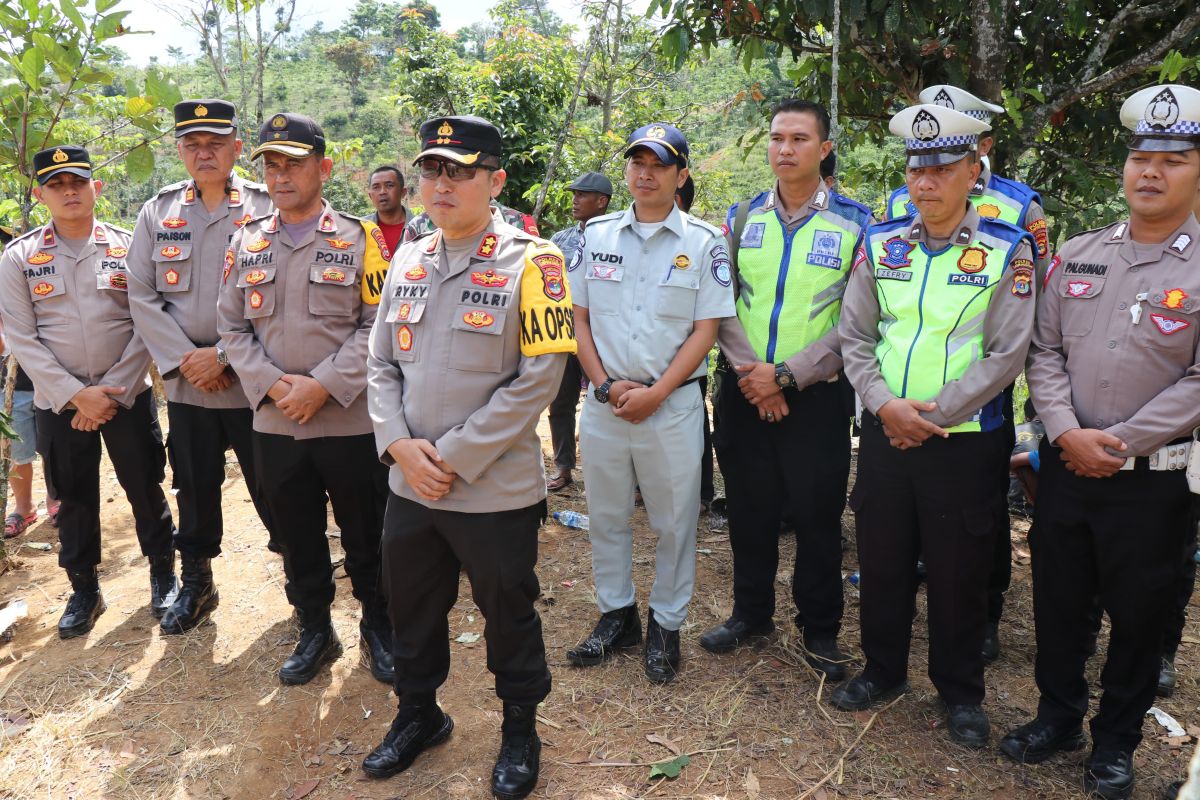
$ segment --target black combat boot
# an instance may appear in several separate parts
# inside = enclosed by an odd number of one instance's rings
[[[73,590],[72,594],[58,624],[59,638],[66,639],[77,637],[88,633],[94,626],[96,620],[107,608],[100,591],[96,567],[91,567],[84,570],[72,571],[68,569],[68,574]]]
[[[369,668],[374,678],[384,684],[393,685],[395,678],[395,669],[392,649],[393,633],[384,602],[379,600],[363,603],[360,625],[360,661]]]
[[[287,658],[278,672],[281,682],[287,685],[300,685],[309,682],[325,664],[336,660],[342,651],[342,646],[331,623],[329,608],[318,610],[295,609],[301,624],[300,637],[292,655]]]
[[[175,601],[163,616],[160,627],[164,634],[180,634],[193,629],[206,621],[219,604],[219,595],[214,584],[210,559],[182,556],[182,578],[181,587]]]
[[[409,768],[418,755],[423,751],[446,740],[453,730],[453,720],[437,705],[434,695],[407,695],[402,699],[397,715],[383,741],[364,760],[362,767],[365,773],[372,778],[388,778]]]
[[[152,613],[156,619],[161,619],[165,613],[174,603],[178,595],[179,585],[175,575],[174,560],[174,551],[165,555],[149,557],[151,598],[150,607]]]
[[[539,774],[541,743],[536,731],[537,704],[521,705],[505,702],[502,729],[502,739],[500,753],[493,771],[492,782],[492,792],[494,796],[503,800],[514,800],[527,797],[536,787]]]

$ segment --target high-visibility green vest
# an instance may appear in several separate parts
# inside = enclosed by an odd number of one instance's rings
[[[974,239],[966,243],[953,243],[938,252],[930,252],[921,241],[906,238],[914,221],[909,217],[872,226],[867,232],[866,261],[857,268],[872,268],[880,310],[879,334],[875,352],[885,382],[896,397],[927,401],[933,399],[947,383],[961,378],[970,365],[984,356],[983,328],[985,315],[994,292],[1010,290],[1000,283],[1014,249],[1026,234],[1013,226],[981,219]],[[1002,405],[993,401],[970,420],[946,430],[953,432],[992,430],[1002,421]]]
[[[1035,202],[1040,203],[1040,196],[1030,187],[1022,183],[991,174],[985,182],[982,177],[973,188],[969,197],[981,217],[1000,220],[1022,228],[1027,228],[1026,215],[1031,204]],[[888,201],[887,214],[888,219],[895,219],[913,214],[916,210],[915,205],[910,202],[910,197],[906,186],[902,186],[893,191]]]
[[[841,303],[854,257],[870,214],[865,207],[835,193],[822,191],[816,196],[818,207],[790,234],[776,211],[774,192],[765,192],[754,198],[739,243],[737,259],[739,290],[735,311],[758,358],[768,363],[781,363],[815,342],[836,326],[840,317]],[[728,211],[730,220],[736,216],[737,204]]]

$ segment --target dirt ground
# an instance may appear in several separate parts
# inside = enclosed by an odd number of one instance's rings
[[[185,636],[163,637],[148,609],[147,566],[140,555],[123,495],[106,461],[103,485],[104,561],[100,572],[108,609],[88,637],[60,642],[55,627],[70,590],[54,554],[16,545],[17,568],[0,577],[0,599],[27,598],[31,612],[0,647],[0,798],[21,798],[382,799],[386,798],[486,798],[501,720],[482,638],[483,622],[464,583],[451,622],[453,668],[439,701],[457,722],[454,735],[401,775],[386,781],[367,780],[358,763],[386,732],[395,708],[395,697],[359,664],[356,605],[342,576],[333,618],[347,651],[307,686],[283,687],[274,673],[295,642],[280,558],[266,549],[266,537],[234,466],[225,487],[225,555],[213,563],[222,603],[211,622]],[[730,611],[731,555],[725,524],[711,516],[699,522],[697,591],[683,635],[684,671],[676,683],[656,688],[644,678],[636,654],[588,670],[569,667],[563,652],[588,632],[595,619],[587,533],[548,522],[540,534],[541,611],[555,688],[541,711],[542,778],[534,797],[606,800],[613,798],[1076,798],[1085,751],[1056,757],[1037,767],[1017,767],[992,749],[974,753],[951,744],[943,734],[936,694],[927,678],[924,598],[915,625],[910,694],[880,714],[843,714],[826,705],[814,674],[804,665],[790,620],[789,575],[777,577],[780,631],[765,645],[714,658],[697,645],[698,634]],[[1003,656],[986,672],[993,741],[1035,711],[1033,624],[1024,522],[1013,529],[1015,576],[1002,629]],[[1148,716],[1137,760],[1140,800],[1158,797],[1163,786],[1183,773],[1195,738],[1167,740],[1163,728]],[[1192,666],[1200,659],[1194,612],[1179,656],[1180,689],[1160,706],[1193,733],[1200,733],[1200,692]],[[635,568],[642,612],[653,572],[653,539],[641,507],[635,517]],[[847,582],[843,646],[858,658],[857,589]],[[574,487],[551,499],[551,508],[587,511],[578,470]],[[691,759],[674,780],[651,776],[652,764],[673,759],[678,751]],[[57,541],[45,518],[12,544]],[[781,565],[791,563],[792,537],[782,537]],[[1089,677],[1096,686],[1103,655],[1089,662]],[[844,556],[847,575],[855,566],[853,547]]]

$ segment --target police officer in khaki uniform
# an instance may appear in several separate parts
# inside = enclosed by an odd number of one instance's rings
[[[151,358],[135,328],[129,309],[127,255],[131,233],[94,219],[95,201],[103,185],[92,178],[91,158],[84,148],[63,145],[34,154],[35,196],[50,211],[51,221],[9,244],[0,260],[0,303],[7,343],[34,383],[39,449],[44,455],[61,501],[59,516],[59,565],[67,571],[73,591],[57,627],[63,639],[87,634],[105,608],[96,571],[101,559],[100,478],[101,437],[132,509],[139,545],[151,564],[151,611],[160,618],[174,600],[177,589],[171,543],[174,523],[163,490],[165,455],[147,380]]]
[[[928,571],[929,675],[946,708],[948,733],[955,743],[976,748],[987,746],[991,726],[981,704],[985,693],[982,644],[986,623],[986,585],[996,527],[995,509],[1007,487],[996,479],[1010,458],[1003,431],[1004,390],[1021,371],[1033,325],[1034,266],[1032,236],[1013,225],[981,217],[967,197],[979,173],[977,138],[988,127],[982,121],[940,106],[922,104],[894,115],[889,130],[906,141],[906,182],[919,213],[869,226],[845,293],[839,325],[845,372],[864,404],[857,479],[849,503],[855,512],[861,575],[861,635],[866,664],[862,673],[830,694],[831,703],[843,710],[860,711],[906,689],[918,552],[923,552]]]
[[[333,210],[320,194],[332,168],[321,127],[307,116],[283,113],[272,115],[262,127],[252,158],[263,157],[265,182],[277,211],[248,223],[235,235],[225,259],[225,279],[218,306],[218,328],[229,360],[254,411],[253,457],[260,466],[260,481],[284,556],[288,598],[301,620],[300,642],[278,672],[284,684],[304,684],[342,651],[329,617],[335,591],[326,535],[326,494],[332,506],[346,555],[345,566],[355,597],[362,603],[361,656],[379,681],[390,683],[393,678],[390,629],[380,588],[378,553],[386,491],[386,471],[375,456],[366,399],[366,348],[390,254],[376,225]]]
[[[218,605],[219,597],[212,578],[211,559],[220,554],[222,534],[221,486],[225,478],[225,452],[232,445],[259,517],[270,531],[270,515],[259,488],[251,441],[252,411],[224,352],[218,347],[217,306],[225,254],[233,234],[251,219],[265,214],[271,206],[264,186],[241,179],[231,170],[242,148],[234,106],[218,99],[180,101],[174,108],[177,149],[192,179],[167,186],[142,207],[127,256],[130,307],[136,326],[167,384],[169,429],[168,447],[181,519],[174,545],[181,555],[182,585],[178,598],[160,622],[164,634],[184,633],[202,623]]]
[[[1041,300],[1027,371],[1032,400],[1045,426],[1037,503],[1030,536],[1037,639],[1036,678],[1041,695],[1036,719],[1008,733],[1000,750],[1018,761],[1040,762],[1057,751],[1082,747],[1081,725],[1090,701],[1084,669],[1088,654],[1088,613],[1096,596],[1112,621],[1099,708],[1091,721],[1092,751],[1084,766],[1084,790],[1104,798],[1128,798],[1134,787],[1133,753],[1142,738],[1142,719],[1154,699],[1163,633],[1179,578],[1180,556],[1189,538],[1189,509],[1192,501],[1184,471],[1191,448],[1191,431],[1200,421],[1200,224],[1191,212],[1200,183],[1200,91],[1175,84],[1147,88],[1129,97],[1121,108],[1122,122],[1133,131],[1123,174],[1129,218],[1070,239],[1060,253]]]
[[[390,466],[390,488],[383,543],[384,575],[395,639],[397,715],[382,743],[363,762],[368,776],[384,778],[407,769],[421,751],[446,739],[454,725],[436,703],[436,694],[450,668],[447,615],[458,597],[459,571],[466,570],[475,602],[486,619],[487,662],[504,705],[501,751],[493,772],[491,791],[500,798],[521,798],[533,791],[539,775],[540,743],[535,728],[536,708],[552,687],[535,601],[540,591],[535,571],[538,527],[546,515],[546,481],[536,420],[557,392],[568,354],[575,352],[571,303],[562,254],[556,246],[494,218],[488,204],[504,187],[500,131],[479,117],[437,117],[420,126],[420,196],[439,230],[401,246],[394,258],[370,341],[368,398],[380,458]]]

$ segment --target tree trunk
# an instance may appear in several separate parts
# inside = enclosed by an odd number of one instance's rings
[[[606,82],[603,103],[602,132],[606,133],[611,129],[611,125],[616,78],[615,77],[620,59],[620,50],[622,31],[622,24],[623,0],[616,0],[615,24],[612,29],[612,49],[608,56],[609,63],[606,72]],[[608,17],[606,12],[603,20],[604,24],[608,24]]]
[[[264,52],[261,13],[262,2],[257,2],[255,6],[256,38],[256,59],[254,77],[254,81],[256,93],[256,108],[254,122],[260,126],[265,114],[264,89],[264,77],[266,52]]]
[[[979,98],[1002,105],[1003,76],[1007,60],[1005,38],[1010,0],[969,0],[972,17],[969,90]],[[1005,150],[993,151],[990,158],[993,168],[998,170],[1001,166]]]

